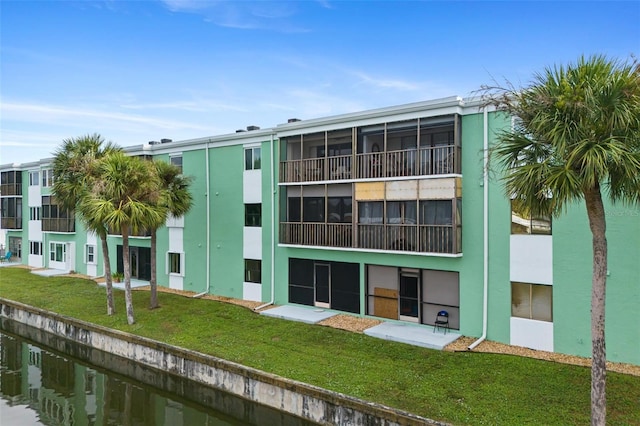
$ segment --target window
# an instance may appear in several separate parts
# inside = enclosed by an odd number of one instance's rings
[[[424,225],[450,225],[453,223],[452,204],[451,200],[429,200],[425,201],[420,201],[420,223]]]
[[[352,223],[352,197],[328,197],[328,223]]]
[[[257,260],[245,259],[245,282],[261,283],[261,261]]]
[[[250,227],[261,227],[261,204],[245,204],[245,226]]]
[[[42,186],[45,187],[49,187],[53,186],[54,177],[52,169],[46,169],[42,170]]]
[[[252,148],[245,148],[245,170],[257,170],[261,169],[261,148],[257,147]]]
[[[303,197],[302,200],[298,197],[288,197],[288,222],[301,222],[301,213],[300,209],[302,208],[302,222],[317,223],[322,223],[326,221],[324,219],[325,215],[325,197]]]
[[[29,242],[30,246],[30,254],[33,255],[41,255],[42,253],[42,242],[35,241],[31,241]]]
[[[170,252],[168,254],[168,274],[175,274],[182,275],[183,268],[182,267],[182,253]]]
[[[32,186],[38,186],[40,185],[39,178],[39,172],[37,171],[33,171],[29,173],[29,185]]]
[[[96,263],[95,254],[96,250],[96,246],[92,245],[86,245],[85,248],[85,262],[88,264],[94,264]]]
[[[40,220],[41,215],[40,217],[41,212],[40,211],[40,207],[30,207],[30,220],[36,221],[34,220]]]
[[[511,200],[511,208],[512,212],[511,217],[511,234],[527,234],[552,235],[551,220],[550,216],[532,216],[527,210],[518,200]]]
[[[181,173],[182,173],[183,169],[183,164],[182,155],[171,155],[169,158],[171,164],[179,168]]]
[[[417,203],[414,201],[393,201],[391,202],[387,202],[387,224],[417,224]]]
[[[542,321],[552,322],[552,286],[546,285],[533,284],[516,282],[511,282],[512,301],[511,316],[516,317]]]
[[[324,197],[303,197],[303,222],[313,222],[320,223],[324,222],[324,218],[325,212],[324,204],[325,200]]]
[[[384,203],[381,201],[375,201],[373,202],[363,202],[359,203],[358,213],[359,217],[359,224],[383,224],[383,219]]]
[[[66,262],[66,244],[61,243],[50,242],[50,261],[59,262]]]

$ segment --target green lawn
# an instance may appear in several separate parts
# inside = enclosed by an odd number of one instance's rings
[[[147,310],[149,292],[133,292],[137,324],[129,326],[126,321],[123,291],[115,291],[117,315],[106,316],[105,290],[92,281],[74,278],[36,276],[21,268],[0,268],[0,296],[86,321],[202,352],[293,379],[408,411],[423,416],[456,424],[551,425],[590,424],[590,370],[586,368],[506,355],[465,352],[442,352],[386,341],[336,329],[265,317],[236,305],[163,293],[159,294],[161,309]],[[608,417],[610,425],[640,425],[640,377],[608,373]]]

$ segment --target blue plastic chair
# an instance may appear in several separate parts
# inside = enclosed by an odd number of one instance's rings
[[[437,313],[437,316],[434,325],[434,332],[439,328],[443,328],[444,330],[444,334],[448,333],[449,327],[449,315],[447,311],[443,310]]]
[[[11,251],[7,251],[5,255],[1,258],[2,262],[8,262],[12,256],[12,252]]]

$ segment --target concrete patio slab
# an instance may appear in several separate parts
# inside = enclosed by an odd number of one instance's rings
[[[132,290],[133,289],[140,287],[149,286],[149,281],[144,281],[135,279],[131,279],[130,282]],[[112,287],[115,289],[123,290],[125,289],[125,285],[124,281],[122,281],[118,283],[112,281]],[[105,282],[98,282],[99,286],[106,286]]]
[[[385,322],[365,330],[364,334],[374,337],[432,349],[441,350],[461,336],[460,334],[451,332],[445,333],[441,330],[434,332],[432,327],[398,323]]]
[[[337,313],[311,307],[307,308],[303,307],[286,305],[266,310],[260,312],[261,315],[283,319],[296,321],[310,324],[314,324],[338,314]]]
[[[31,273],[42,276],[50,277],[51,276],[57,276],[62,275],[69,274],[68,270],[46,269],[38,269],[36,270],[32,270]]]

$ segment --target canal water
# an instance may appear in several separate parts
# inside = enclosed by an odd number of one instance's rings
[[[39,330],[5,319],[0,319],[0,426],[54,425],[85,426],[97,425],[154,426],[237,426],[241,425],[298,426],[310,426],[314,424],[304,420],[214,389],[135,363],[125,359],[65,340]]]

